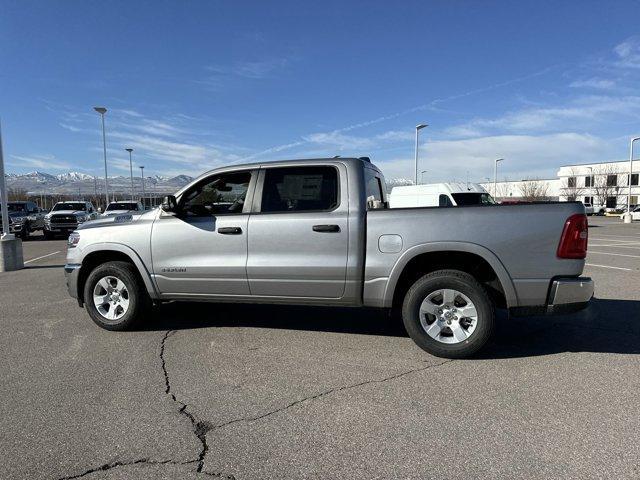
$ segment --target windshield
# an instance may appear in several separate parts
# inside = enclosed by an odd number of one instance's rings
[[[453,193],[452,195],[455,201],[458,206],[473,205],[491,205],[495,204],[494,199],[487,193],[471,192],[466,193]]]
[[[137,204],[135,203],[112,203],[110,204],[109,204],[105,211],[122,210],[137,210]]]
[[[25,211],[27,210],[26,205],[26,204],[21,203],[17,203],[11,204],[10,202],[7,206],[7,211],[10,212],[20,212]]]
[[[84,203],[80,203],[70,202],[68,203],[59,203],[54,206],[52,210],[52,211],[69,210],[80,210],[84,211],[86,209]]]

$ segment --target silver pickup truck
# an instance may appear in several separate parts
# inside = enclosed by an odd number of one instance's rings
[[[163,202],[162,207],[139,215],[128,214],[95,220],[79,226],[70,236],[65,270],[69,292],[99,326],[111,330],[126,330],[143,318],[152,304],[176,300],[380,307],[400,311],[408,334],[421,348],[435,355],[453,358],[469,357],[485,344],[493,331],[495,308],[504,308],[514,315],[568,312],[585,308],[593,294],[593,280],[581,277],[587,245],[587,221],[582,204],[576,202],[533,204],[388,209],[382,173],[366,158],[336,158],[252,164],[222,168],[206,173]]]

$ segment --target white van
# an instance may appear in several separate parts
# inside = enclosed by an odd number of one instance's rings
[[[432,207],[438,206],[442,207],[451,206],[472,205],[495,204],[494,200],[481,185],[472,183],[458,182],[428,184],[394,187],[389,196],[389,204],[391,208]]]

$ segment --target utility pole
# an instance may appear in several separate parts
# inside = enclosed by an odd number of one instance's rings
[[[128,153],[129,152],[130,165],[130,169],[131,189],[131,201],[135,200],[134,199],[135,194],[134,187],[134,182],[132,166],[132,153],[133,149],[131,148],[127,148],[125,149]]]
[[[419,185],[418,172],[418,161],[419,155],[418,157],[419,145],[419,130],[420,130],[428,126],[427,124],[420,124],[415,127],[415,185]]]
[[[109,205],[109,193],[108,178],[107,163],[106,144],[105,123],[104,116],[107,111],[107,109],[103,107],[94,107],[94,110],[100,114],[102,122],[103,149],[104,158],[105,180],[105,198],[106,204],[104,205]]]
[[[143,211],[145,208],[145,191],[144,166],[140,166],[141,171],[142,189],[142,199]]]

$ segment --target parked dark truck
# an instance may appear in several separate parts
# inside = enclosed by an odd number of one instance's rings
[[[495,308],[507,308],[512,314],[537,314],[575,311],[586,307],[593,294],[593,280],[581,277],[587,246],[587,221],[582,204],[575,202],[519,205],[500,205],[388,209],[382,173],[367,159],[341,159],[337,158],[252,164],[222,168],[206,173],[172,196],[166,197],[161,208],[138,215],[130,214],[100,219],[81,225],[70,237],[65,269],[69,292],[99,326],[111,330],[126,330],[143,318],[150,304],[176,300],[380,307],[399,309],[410,337],[425,351],[442,357],[459,358],[473,355],[487,342],[493,330]]]

